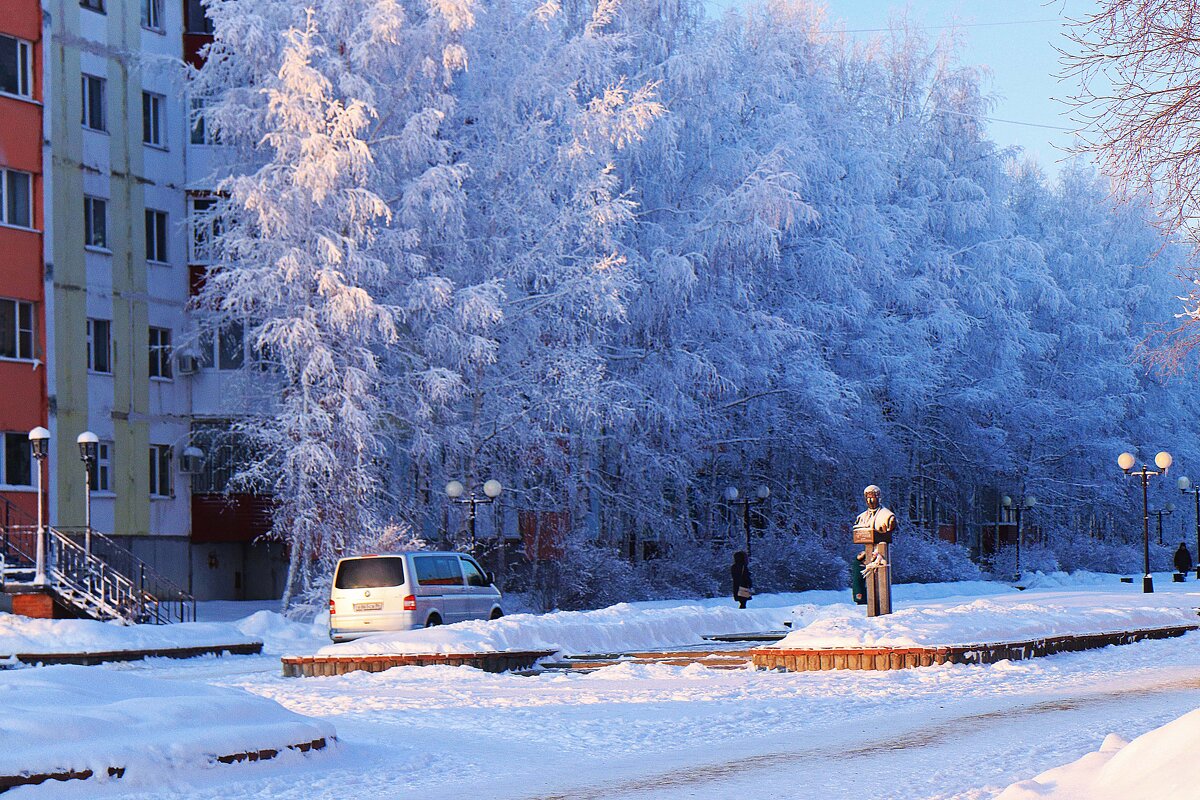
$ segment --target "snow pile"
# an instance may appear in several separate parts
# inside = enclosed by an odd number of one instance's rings
[[[263,642],[263,652],[271,653],[293,652],[299,650],[313,650],[328,642],[328,614],[321,615],[312,622],[297,622],[273,611],[258,611],[245,618],[232,623],[229,627],[243,636]]]
[[[182,623],[167,625],[127,625],[117,622],[104,622],[82,619],[36,619],[0,612],[0,655],[124,651],[199,647],[253,643],[261,640],[252,633],[261,626],[259,622],[251,622],[258,614],[238,624],[222,623]]]
[[[637,604],[623,603],[600,610],[577,612],[555,612],[543,615],[523,614],[510,615],[494,621],[471,621],[425,629],[382,634],[322,648],[318,654],[326,655],[482,652],[544,650],[574,653],[605,652],[661,647],[701,642],[704,635],[779,629],[791,616],[791,606],[741,610],[729,603],[722,607],[696,603],[675,603],[661,608],[644,608]]]
[[[1123,595],[1106,592],[1073,591],[1032,593],[965,600],[950,600],[911,605],[895,602],[893,615],[867,619],[860,608],[834,607],[824,609],[802,627],[796,626],[793,632],[775,646],[780,648],[865,647],[900,647],[973,644],[1018,641],[1063,635],[1096,633],[1197,623],[1196,597],[1185,594],[1145,595]]]
[[[1116,734],[1110,734],[1098,750],[1070,764],[1049,770],[1032,779],[1015,783],[998,796],[997,800],[1128,800],[1132,798],[1154,798],[1158,800],[1194,800],[1200,793],[1194,773],[1196,741],[1200,741],[1200,708],[1129,742]]]
[[[342,644],[326,646],[318,652],[325,655],[497,652],[512,650],[545,650],[572,653],[598,653],[701,644],[703,636],[781,630],[787,621],[795,625],[824,614],[845,615],[862,612],[860,608],[847,603],[847,591],[812,591],[756,596],[745,611],[737,608],[729,598],[623,603],[599,610],[510,615],[495,621],[474,621],[420,630],[383,633]],[[1017,592],[1008,587],[981,581],[957,583],[896,586],[896,596],[914,602],[928,598]]]
[[[109,767],[127,767],[126,781],[160,780],[163,769],[184,766],[206,766],[216,757],[266,749],[281,750],[287,746],[336,736],[331,724],[290,712],[274,701],[240,690],[179,681],[148,678],[132,672],[70,666],[11,671],[0,676],[0,707],[5,708],[5,746],[0,753],[0,776],[91,769],[104,781]]]

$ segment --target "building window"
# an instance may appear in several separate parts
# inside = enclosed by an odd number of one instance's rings
[[[87,366],[89,371],[108,374],[112,372],[111,351],[111,322],[107,320],[93,319],[88,318],[87,323]]]
[[[33,306],[30,302],[7,299],[0,299],[0,357],[5,358],[34,360],[34,339]]]
[[[82,124],[87,128],[98,131],[106,131],[105,96],[106,90],[105,79],[83,73],[81,77],[82,95]]]
[[[189,244],[189,264],[206,264],[212,261],[212,240],[220,231],[219,223],[214,217],[216,199],[208,197],[194,197],[189,199],[189,226],[191,233]]]
[[[167,216],[166,212],[150,209],[145,209],[145,233],[146,237],[145,250],[145,256],[147,261],[159,263],[168,263],[167,236]]]
[[[99,198],[84,196],[84,230],[85,246],[98,248],[107,249],[106,200]]]
[[[80,0],[80,6],[87,9],[101,13],[105,13],[105,0]]]
[[[171,358],[172,353],[171,344],[171,330],[162,328],[149,327],[149,374],[150,378],[169,379],[173,377],[172,373]]]
[[[5,35],[0,35],[0,92],[26,98],[32,98],[31,62],[31,43]]]
[[[8,486],[31,486],[33,481],[31,450],[27,433],[9,432],[0,434],[3,445],[3,452],[0,461],[0,484]]]
[[[27,228],[32,227],[32,176],[28,173],[4,169],[0,169],[0,222],[9,225]]]
[[[149,451],[149,465],[150,493],[152,497],[170,497],[172,486],[171,476],[172,448],[167,445],[151,445]]]
[[[165,147],[165,99],[162,95],[146,92],[142,92],[143,120],[143,142],[152,146]]]
[[[245,359],[244,326],[240,323],[236,322],[222,327],[215,337],[209,332],[201,334],[198,345],[200,352],[200,367],[229,371],[241,369],[244,365]]]
[[[141,24],[143,27],[155,30],[162,30],[162,25],[161,21],[162,13],[162,0],[141,0]]]
[[[88,481],[92,492],[110,492],[110,477],[112,469],[112,458],[113,444],[109,442],[99,442],[97,446],[97,459],[88,466]]]
[[[202,0],[185,0],[185,33],[213,35],[214,31],[213,23],[206,13]]]
[[[194,145],[211,145],[217,143],[217,138],[208,124],[204,113],[208,104],[208,97],[192,97],[189,102],[190,106],[191,128],[190,143]]]

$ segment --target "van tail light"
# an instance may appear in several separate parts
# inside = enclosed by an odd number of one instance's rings
[[[332,598],[329,602],[329,612],[331,616],[335,614],[336,610],[335,602]]]
[[[416,601],[414,595],[409,595],[403,598],[403,610],[408,611],[416,611]]]

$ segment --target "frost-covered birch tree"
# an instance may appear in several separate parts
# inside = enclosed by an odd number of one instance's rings
[[[241,327],[260,370],[246,374],[248,395],[258,399],[237,429],[250,440],[254,456],[238,480],[273,499],[272,536],[287,543],[290,557],[284,608],[326,577],[332,560],[381,529],[388,488],[382,471],[391,442],[403,435],[405,446],[420,448],[435,407],[453,397],[461,380],[444,363],[456,343],[441,336],[437,321],[456,312],[453,286],[430,260],[427,238],[460,227],[461,182],[465,172],[439,138],[440,125],[453,104],[445,89],[466,60],[459,34],[474,21],[468,1],[407,5],[389,0],[331,0],[306,7],[275,0],[217,0],[208,5],[217,33],[192,90],[207,99],[206,120],[223,146],[226,172],[217,184],[217,203],[206,222],[212,261],[196,303],[198,324],[209,333]]]

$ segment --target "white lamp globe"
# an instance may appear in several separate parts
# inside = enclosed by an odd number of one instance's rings
[[[445,492],[450,498],[455,499],[459,498],[464,493],[464,487],[462,483],[456,480],[452,480],[445,485]]]
[[[1169,452],[1161,451],[1155,457],[1155,465],[1161,470],[1165,472],[1173,463],[1173,458]]]
[[[1135,456],[1131,453],[1127,452],[1123,452],[1118,458],[1118,464],[1122,470],[1128,472],[1133,468],[1136,462]]]
[[[503,487],[500,482],[494,479],[492,479],[485,482],[483,488],[484,494],[488,497],[494,499],[500,495]]]

